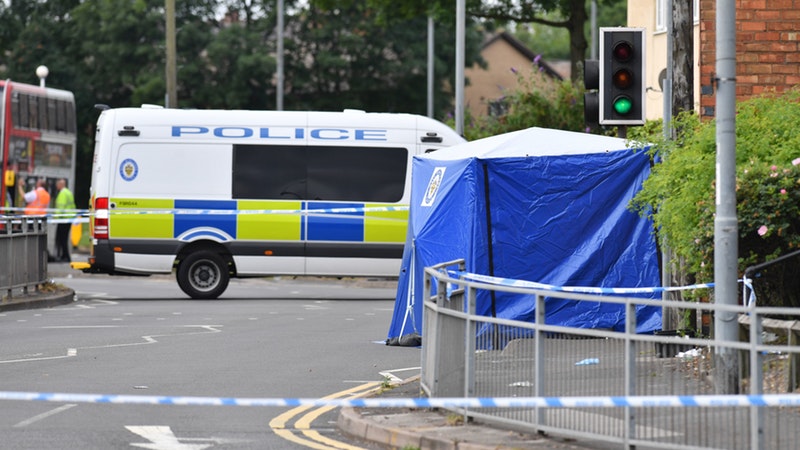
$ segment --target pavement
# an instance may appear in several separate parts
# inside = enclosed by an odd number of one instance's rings
[[[356,408],[346,407],[341,409],[337,423],[338,428],[345,434],[360,440],[379,444],[387,449],[454,450],[523,450],[546,449],[592,449],[611,448],[606,445],[586,440],[580,441],[573,439],[529,433],[522,433],[504,429],[473,421],[463,422],[463,416],[446,410],[436,409],[386,408]],[[422,396],[418,375],[381,392],[372,397],[417,398]]]
[[[340,410],[337,425],[341,432],[358,440],[372,443],[388,449],[479,450],[575,449],[606,448],[598,443],[544,435],[520,433],[473,421],[463,422],[463,416],[442,409],[382,408],[355,408],[345,407]],[[0,303],[0,312],[40,308],[50,308],[71,303],[77,300],[74,290],[58,283],[48,282],[26,292],[16,288],[10,297],[4,294]],[[382,391],[374,397],[417,398],[422,397],[419,376],[415,376]],[[48,263],[48,278],[60,278],[81,274],[66,263]],[[72,261],[86,260],[86,255],[75,254]]]
[[[0,298],[0,312],[19,310],[42,308],[49,308],[71,303],[76,300],[74,290],[66,286],[49,281],[48,282],[25,290],[21,288],[13,289],[11,293],[3,292]],[[77,272],[69,267],[69,263],[48,263],[48,278],[62,277]]]

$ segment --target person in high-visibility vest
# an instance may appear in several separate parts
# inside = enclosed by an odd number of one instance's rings
[[[64,223],[57,223],[56,238],[56,262],[71,262],[69,239],[72,224],[64,219],[70,219],[75,217],[75,211],[76,207],[73,194],[66,186],[66,180],[62,178],[57,180],[56,187],[58,193],[56,197],[55,204],[57,211],[56,220],[64,220]]]
[[[6,201],[5,205],[8,209],[14,206],[14,202],[16,181],[16,176],[15,171],[10,165],[6,170],[4,174],[4,184],[6,187]]]
[[[46,183],[44,179],[37,180],[35,189],[28,192],[24,192],[25,180],[20,179],[18,184],[19,190],[19,195],[25,200],[26,204],[24,212],[27,215],[45,215],[51,199],[50,195],[46,188]]]

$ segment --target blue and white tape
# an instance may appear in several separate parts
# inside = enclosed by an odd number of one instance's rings
[[[188,215],[237,215],[260,214],[306,215],[321,214],[359,214],[367,212],[390,212],[409,211],[409,206],[383,206],[381,207],[354,207],[307,209],[259,209],[255,210],[233,209],[125,209],[119,210],[113,209],[109,210],[112,215],[142,215],[159,214]],[[88,209],[61,210],[49,208],[45,210],[46,216],[51,217],[66,214],[72,214],[89,218],[92,214]],[[12,207],[0,208],[0,210],[11,212],[22,212],[26,208]]]
[[[659,287],[612,288],[576,286],[561,286],[529,281],[504,278],[458,271],[447,271],[448,275],[455,278],[459,278],[491,284],[504,286],[546,290],[564,292],[578,293],[601,294],[607,295],[612,294],[646,294],[687,290],[700,289],[709,289],[714,287],[714,283],[706,283],[683,286]]]
[[[70,403],[135,404],[197,406],[229,406],[294,407],[300,406],[319,407],[400,408],[569,408],[584,407],[607,408],[630,407],[771,407],[800,406],[800,394],[729,395],[665,396],[609,396],[587,397],[506,397],[484,398],[369,398],[334,399],[317,398],[244,398],[222,397],[169,396],[106,395],[96,394],[17,392],[0,391],[0,400],[34,401]]]

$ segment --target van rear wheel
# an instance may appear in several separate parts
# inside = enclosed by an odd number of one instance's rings
[[[209,251],[199,251],[188,255],[179,265],[177,273],[177,280],[181,290],[194,299],[215,299],[221,295],[227,287],[229,280],[229,274],[226,262],[219,254]]]

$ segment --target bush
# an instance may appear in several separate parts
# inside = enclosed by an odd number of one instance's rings
[[[519,75],[519,88],[498,101],[498,109],[503,110],[502,114],[478,117],[470,117],[466,111],[464,133],[466,140],[472,140],[533,127],[539,127],[575,131],[585,131],[583,108],[583,89],[574,85],[570,80],[556,81],[547,80],[537,72],[533,72],[528,80]]]
[[[736,119],[736,187],[739,245],[739,273],[751,265],[771,260],[778,256],[800,248],[800,120],[800,91],[794,90],[781,95],[770,94],[739,103]],[[633,200],[631,208],[652,219],[661,244],[668,245],[700,282],[710,281],[713,277],[716,139],[715,121],[701,122],[694,114],[688,113],[676,118],[677,139],[671,141],[665,140],[656,126],[640,131],[635,139],[651,141],[654,159],[659,160],[640,192]],[[787,274],[757,287],[760,304],[800,305],[800,291],[788,288],[798,283],[796,275],[800,262],[787,261],[783,268],[771,268],[772,275]]]

